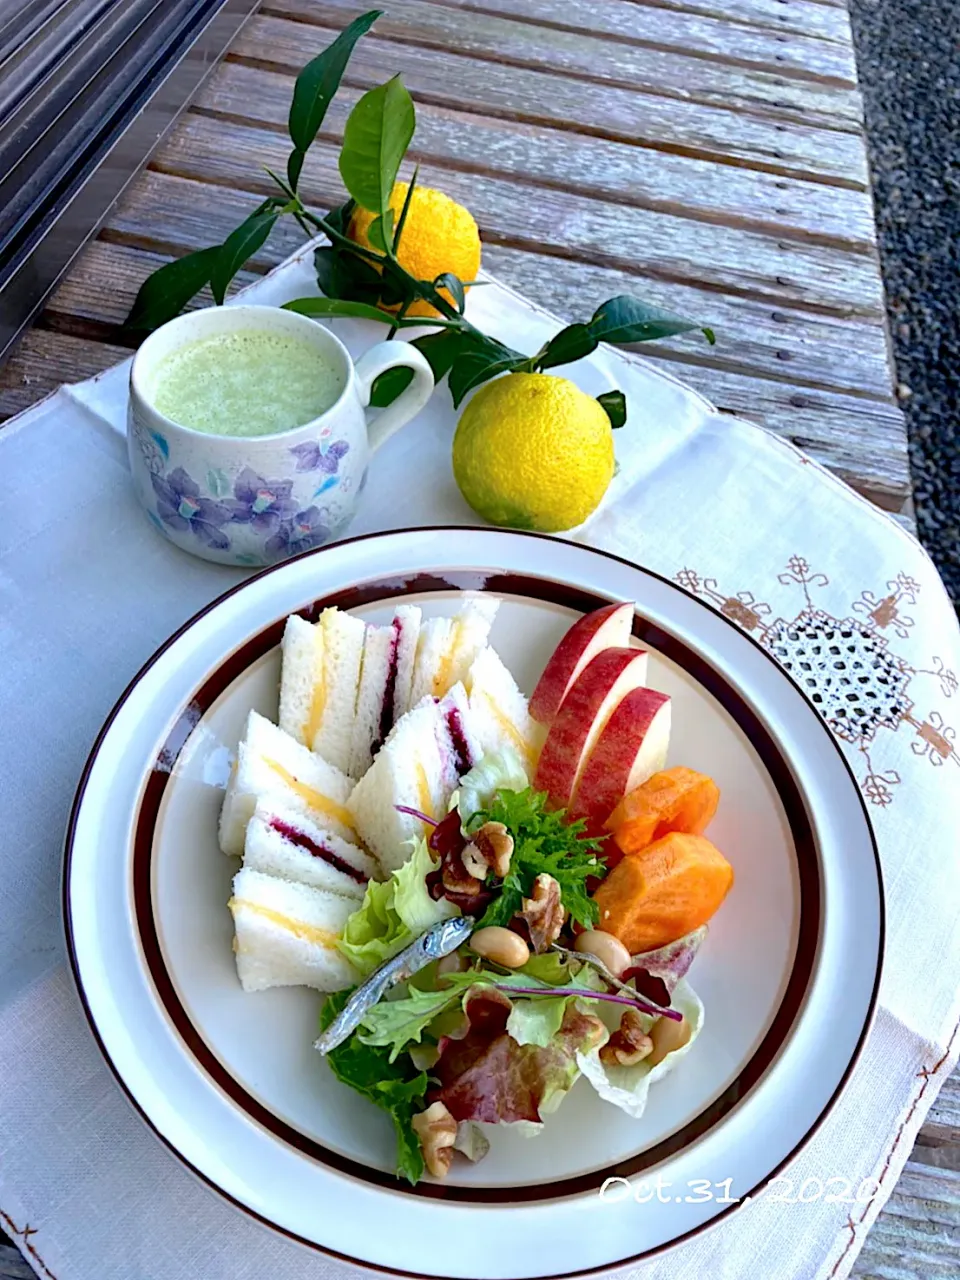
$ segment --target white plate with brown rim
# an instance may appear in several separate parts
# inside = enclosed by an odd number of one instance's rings
[[[558,539],[488,529],[422,528],[343,541],[269,569],[212,603],[168,640],[129,686],[98,737],[80,783],[65,844],[64,911],[72,965],[84,1006],[107,1062],[147,1122],[190,1168],[246,1213],[328,1255],[386,1273],[473,1278],[572,1276],[597,1273],[656,1253],[707,1228],[765,1187],[817,1129],[845,1085],[870,1025],[883,957],[883,897],[875,842],[854,778],[823,720],[770,655],[742,630],[673,583],[619,558]],[[371,622],[384,622],[400,599],[421,605],[426,615],[448,612],[463,591],[491,592],[502,600],[491,640],[526,692],[572,619],[613,599],[637,601],[634,634],[650,651],[649,683],[674,699],[670,759],[715,777],[723,798],[709,834],[735,866],[736,885],[715,920],[689,977],[707,1009],[703,1031],[690,1054],[653,1090],[643,1119],[631,1120],[580,1081],[537,1139],[497,1130],[489,1156],[476,1166],[457,1162],[448,1181],[410,1187],[393,1176],[393,1134],[387,1118],[338,1082],[313,1048],[321,997],[303,988],[244,994],[234,971],[228,896],[237,864],[218,851],[215,819],[243,723],[250,708],[276,716],[280,634],[287,615],[336,604]],[[654,1184],[671,1189],[642,1203]]]

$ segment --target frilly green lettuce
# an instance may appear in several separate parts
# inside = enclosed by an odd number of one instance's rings
[[[426,886],[426,877],[435,867],[425,840],[417,842],[409,859],[384,882],[369,881],[362,904],[346,920],[338,948],[363,977],[371,973],[435,923],[459,914],[459,910],[445,899],[433,901]]]
[[[577,1054],[577,1065],[601,1097],[638,1120],[645,1108],[650,1087],[666,1075],[689,1050],[699,1034],[703,1024],[704,1008],[699,998],[685,979],[681,979],[673,992],[672,1006],[682,1012],[691,1025],[691,1036],[687,1044],[671,1052],[658,1064],[652,1068],[642,1061],[634,1066],[609,1066],[600,1061],[599,1049]]]
[[[451,808],[456,805],[464,826],[475,813],[488,808],[498,790],[524,791],[529,785],[529,780],[519,755],[512,747],[506,746],[497,752],[486,755],[466,774],[461,778],[458,789],[451,800]]]
[[[546,1047],[560,1030],[570,997],[560,996],[554,997],[515,1000],[506,1025],[507,1033],[521,1046],[529,1044]]]

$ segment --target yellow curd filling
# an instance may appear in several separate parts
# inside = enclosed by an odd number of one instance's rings
[[[232,896],[228,903],[228,907],[235,916],[237,909],[242,909],[265,918],[278,927],[290,932],[300,939],[325,947],[334,947],[338,934],[293,919],[265,906]]]
[[[350,830],[354,831],[352,815],[345,806],[325,796],[320,792],[297,780],[291,772],[274,760],[265,757],[264,762],[313,809],[334,818]]]
[[[535,753],[533,748],[511,720],[503,712],[494,699],[481,690],[479,695],[487,705],[504,734],[510,739],[526,762],[531,765],[535,763]]]
[[[321,624],[315,624],[315,680],[308,715],[303,729],[304,739],[308,747],[312,747],[315,738],[321,726],[328,695],[324,654],[324,632]]]
[[[441,697],[447,693],[452,683],[451,677],[454,657],[462,637],[463,622],[455,618],[452,623],[447,644],[432,682],[432,691],[434,696]]]
[[[416,771],[418,790],[418,809],[429,817],[433,818],[433,802],[425,767],[418,761],[416,765]]]

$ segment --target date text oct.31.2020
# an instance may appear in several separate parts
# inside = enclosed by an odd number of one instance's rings
[[[866,1204],[880,1192],[879,1180],[865,1177],[856,1187],[849,1178],[834,1176],[823,1179],[811,1175],[800,1181],[786,1176],[775,1176],[763,1187],[753,1193],[740,1196],[733,1193],[733,1177],[714,1182],[706,1179],[692,1179],[675,1183],[657,1173],[654,1177],[633,1182],[623,1177],[606,1178],[599,1191],[600,1198],[607,1203],[619,1203],[632,1198],[637,1204],[698,1203],[734,1204],[763,1199],[785,1204],[826,1203]]]

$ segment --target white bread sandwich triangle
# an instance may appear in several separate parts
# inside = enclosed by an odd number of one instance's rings
[[[357,835],[346,803],[354,786],[351,779],[255,711],[250,711],[238,758],[224,797],[219,826],[220,845],[225,853],[239,857],[243,853],[247,826],[259,800],[268,798],[310,818],[344,840],[353,841]]]
[[[434,820],[442,818],[459,779],[480,759],[480,745],[473,731],[470,712],[463,686],[458,684],[439,702],[429,697],[406,714],[394,728],[372,764],[351,795],[349,806],[362,841],[376,853],[384,869],[391,871],[404,864],[410,852],[406,842],[427,835],[430,829],[416,816],[397,811],[398,805],[414,809]]]
[[[382,877],[379,864],[355,845],[343,840],[332,832],[284,804],[266,799],[259,801],[247,827],[244,851],[244,866],[262,873],[297,882],[356,900],[362,899],[367,882]]]
[[[425,696],[443,697],[456,683],[465,681],[468,672],[475,659],[485,646],[499,606],[499,600],[488,596],[479,596],[466,600],[458,614],[451,618],[433,618],[422,625],[411,691],[411,702],[414,706]]]
[[[347,917],[356,909],[356,901],[243,867],[233,880],[233,895],[228,904],[234,919],[236,965],[241,984],[246,991],[259,991],[274,986],[305,985],[328,993],[348,987],[360,980],[356,970],[335,947]]]
[[[312,625],[294,614],[287,621],[282,646],[282,663],[279,724],[289,734],[344,772],[349,772],[351,745],[365,630],[363,622],[335,608],[323,610],[318,622]]]
[[[529,714],[527,702],[510,673],[494,649],[487,645],[475,659],[467,676],[466,685],[469,696],[470,722],[484,754],[493,754],[508,745],[518,753],[529,774],[533,775],[546,732]]]
[[[367,626],[352,738],[349,773],[354,777],[361,778],[393,726],[409,708],[414,664],[420,631],[421,611],[415,606],[404,605],[397,607],[393,621],[384,627]]]

